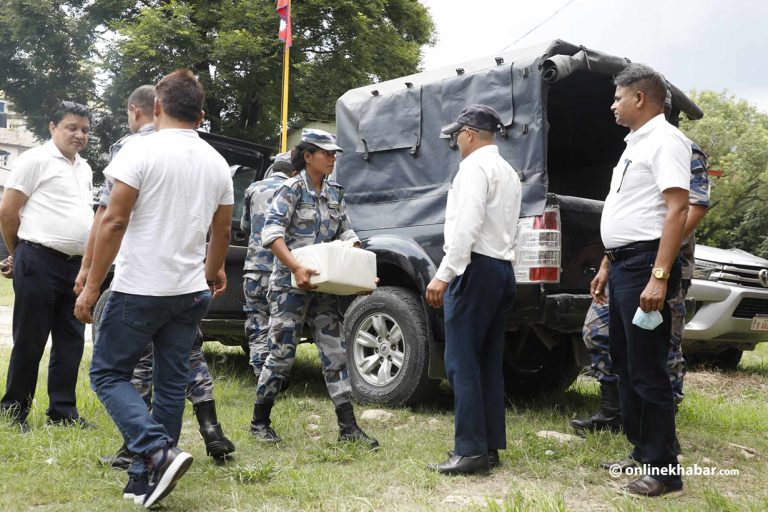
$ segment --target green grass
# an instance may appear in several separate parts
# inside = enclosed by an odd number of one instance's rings
[[[686,477],[685,493],[681,497],[647,500],[625,497],[616,491],[627,479],[613,479],[596,467],[601,461],[624,457],[630,448],[624,437],[607,433],[587,436],[583,442],[565,445],[535,436],[540,429],[571,433],[568,422],[573,416],[590,413],[597,405],[597,384],[582,376],[568,391],[549,400],[511,407],[507,413],[508,449],[501,454],[502,466],[489,477],[444,477],[425,470],[425,463],[442,461],[451,444],[453,430],[450,394],[443,387],[430,402],[411,409],[383,408],[395,414],[388,422],[360,422],[364,430],[381,441],[381,449],[373,453],[358,445],[341,446],[336,443],[337,432],[333,408],[325,390],[314,345],[300,346],[291,387],[273,408],[274,427],[285,441],[279,446],[263,446],[249,436],[248,429],[255,386],[245,357],[238,351],[207,343],[206,352],[215,381],[219,418],[227,435],[238,445],[235,459],[220,466],[207,457],[190,407],[186,407],[181,447],[194,455],[195,462],[176,490],[161,503],[161,511],[271,511],[294,510],[333,511],[425,510],[512,511],[616,510],[717,511],[768,509],[768,344],[746,354],[739,371],[725,374],[701,371],[689,373],[686,398],[677,419],[684,456],[683,464],[738,469],[741,476]],[[136,506],[120,498],[126,474],[100,466],[96,457],[115,451],[122,442],[114,426],[87,383],[88,346],[78,385],[80,414],[100,427],[95,432],[45,427],[47,354],[42,364],[37,395],[31,416],[32,434],[24,436],[0,420],[0,511],[138,510]],[[0,347],[0,381],[4,381],[11,347]],[[758,453],[752,456],[727,443],[748,446]],[[357,413],[376,406],[356,406]]]
[[[13,284],[13,280],[0,277],[0,306],[12,306],[14,301]]]

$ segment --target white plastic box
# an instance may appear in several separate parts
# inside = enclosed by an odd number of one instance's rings
[[[314,291],[338,295],[351,295],[360,292],[373,291],[376,287],[376,257],[373,252],[358,248],[340,241],[327,242],[298,248],[291,251],[294,257],[304,266],[317,270],[320,274],[311,276],[311,283],[319,287]],[[291,278],[292,286],[297,287],[294,274]]]

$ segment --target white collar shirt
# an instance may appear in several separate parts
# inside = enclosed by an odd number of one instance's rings
[[[88,163],[77,154],[73,163],[65,157],[51,140],[41,146],[28,150],[15,160],[5,188],[21,191],[28,198],[20,212],[19,239],[40,244],[71,256],[83,255],[93,218],[92,171]]]
[[[625,139],[627,145],[613,172],[609,193],[605,201],[601,219],[601,235],[604,246],[609,250],[636,242],[657,240],[661,238],[667,210],[662,194],[666,190],[673,188],[690,189],[690,174],[691,147],[686,137],[660,114],[647,122],[640,129],[629,133]]]
[[[513,261],[522,192],[519,178],[515,170],[500,156],[497,145],[487,145],[475,150],[462,161],[448,194],[444,231],[445,239],[445,255],[436,274],[441,281],[450,282],[455,276],[463,274],[471,259],[472,252],[502,260]]]

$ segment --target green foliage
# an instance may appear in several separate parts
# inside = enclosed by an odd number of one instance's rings
[[[768,209],[764,206],[768,195],[768,114],[759,111],[757,107],[724,92],[692,91],[691,97],[705,112],[704,118],[694,122],[683,120],[680,127],[691,139],[697,142],[708,155],[710,168],[724,171],[724,177],[712,179],[712,204],[697,232],[698,242],[722,248],[739,248],[768,259]]]
[[[279,22],[273,1],[253,0],[159,0],[146,2],[137,15],[118,16],[111,26],[120,36],[112,42],[106,63],[112,79],[105,93],[111,112],[121,113],[128,93],[138,85],[155,82],[160,77],[178,67],[192,68],[207,89],[206,118],[212,132],[263,142],[277,137],[280,121],[283,51],[277,36]],[[421,46],[432,42],[434,27],[425,7],[414,0],[337,1],[308,0],[292,3],[293,46],[291,50],[290,119],[295,122],[303,117],[333,119],[336,99],[346,90],[379,79],[386,79],[417,71]]]
[[[24,116],[31,131],[41,140],[50,137],[47,126],[54,107],[62,100],[71,100],[92,106],[96,97],[94,78],[95,74],[94,45],[100,33],[97,29],[100,19],[90,13],[87,0],[3,0],[0,4],[0,39],[3,48],[0,52],[0,87],[13,103],[14,111]],[[90,145],[84,156],[90,159],[98,158],[95,145]]]
[[[282,84],[283,46],[277,36],[279,23],[274,0],[35,0],[3,0],[0,4],[0,40],[4,41],[0,58],[0,89],[8,94],[17,112],[26,117],[38,138],[48,138],[46,125],[53,106],[64,98],[88,104],[94,109],[93,136],[85,154],[97,172],[105,163],[98,158],[126,131],[126,98],[132,90],[142,84],[153,83],[178,67],[192,68],[208,91],[205,107],[207,128],[212,132],[268,144],[276,139],[279,131]],[[295,123],[302,119],[333,119],[336,99],[349,88],[418,71],[421,47],[434,42],[434,26],[426,8],[416,0],[300,0],[292,3],[293,46],[290,52],[290,122]]]

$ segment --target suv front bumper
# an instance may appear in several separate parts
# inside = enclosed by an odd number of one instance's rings
[[[731,285],[697,279],[693,279],[687,297],[687,307],[693,301],[695,304],[693,317],[687,322],[683,336],[683,348],[686,353],[693,353],[701,351],[709,352],[723,348],[733,348],[741,350],[752,350],[757,343],[768,342],[768,331],[753,331],[751,311],[768,311],[768,289]],[[747,303],[744,299],[751,299]]]

